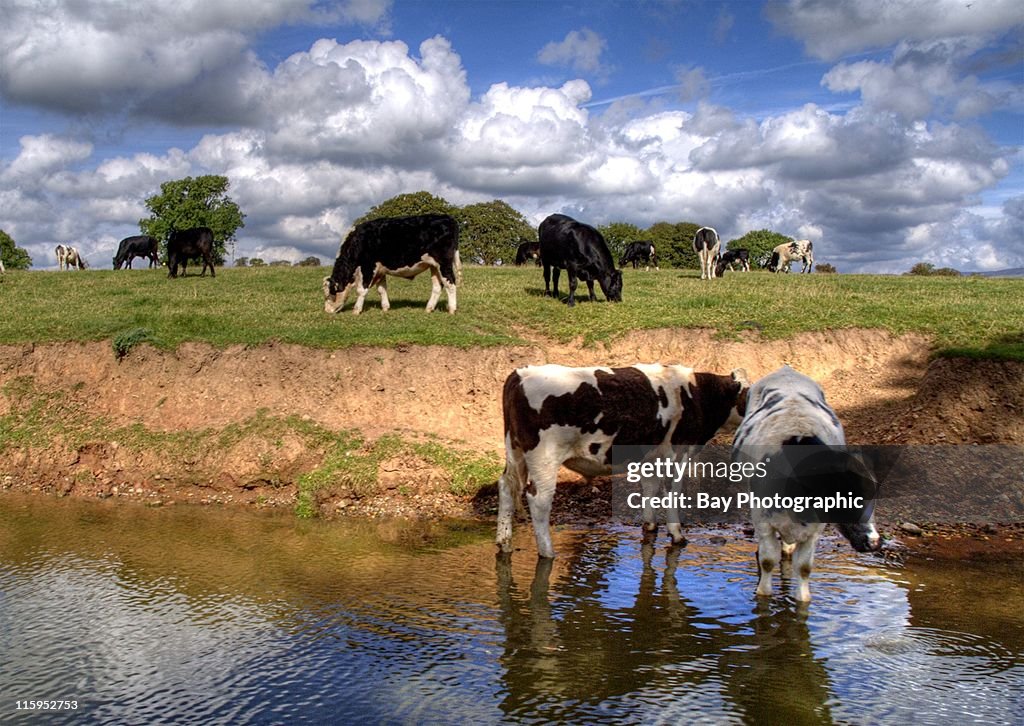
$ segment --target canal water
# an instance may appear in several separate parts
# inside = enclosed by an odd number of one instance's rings
[[[495,559],[492,524],[367,521],[304,522],[287,513],[181,507],[152,509],[131,505],[4,495],[0,497],[0,721],[4,723],[676,723],[1023,723],[1024,710],[1024,562],[917,562],[901,565],[853,552],[835,536],[819,544],[810,607],[797,607],[787,581],[772,599],[755,601],[754,543],[737,531],[689,531],[690,545],[682,551],[643,547],[633,527],[557,530],[557,560],[539,565],[528,526],[518,526],[512,560]],[[75,710],[24,710],[25,701],[75,702]]]

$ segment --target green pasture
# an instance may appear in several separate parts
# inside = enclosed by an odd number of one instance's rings
[[[577,290],[580,302],[574,309],[544,296],[540,267],[504,268],[467,266],[458,293],[459,312],[453,317],[446,314],[444,295],[433,315],[423,311],[431,287],[426,273],[413,281],[388,278],[392,309],[383,314],[376,291],[370,291],[362,316],[351,315],[351,297],[344,312],[332,316],[324,313],[320,281],[330,268],[267,267],[219,269],[215,279],[193,276],[169,280],[164,270],[9,271],[0,280],[0,343],[111,340],[122,352],[141,339],[169,349],[187,341],[204,341],[219,347],[235,344],[252,345],[273,341],[323,348],[415,344],[465,347],[513,344],[544,338],[565,342],[579,338],[586,344],[611,340],[632,329],[709,327],[725,338],[753,328],[772,340],[802,332],[849,328],[885,329],[895,334],[919,332],[933,337],[936,354],[1024,360],[1024,280],[1009,279],[815,274],[728,273],[725,278],[702,282],[696,270],[626,271],[622,304],[605,303],[598,287],[598,304],[588,303],[584,284]],[[565,274],[560,284],[563,297],[568,293]]]

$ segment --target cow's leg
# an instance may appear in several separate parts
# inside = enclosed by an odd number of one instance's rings
[[[548,481],[538,483],[535,478],[531,481],[532,487],[528,485],[526,495],[537,544],[538,556],[542,557],[551,558],[555,556],[550,534],[550,514],[556,486],[555,476]],[[531,493],[530,489],[535,489],[535,493]]]
[[[588,288],[589,294],[589,298],[590,302],[596,302],[596,298],[594,288],[594,282],[592,278],[588,278],[586,281]]]
[[[543,265],[543,274],[545,286],[545,296],[551,296],[550,283],[551,271],[551,267],[548,263],[544,262]]]
[[[447,303],[447,307],[449,314],[455,313],[457,309],[457,295],[456,290],[460,275],[461,263],[456,250],[453,260],[453,265],[442,263],[440,267],[440,283],[444,287]]]
[[[558,286],[561,270],[559,267],[555,266],[552,270],[552,295],[556,300],[559,299]]]
[[[386,277],[382,276],[378,282],[377,286],[377,290],[381,300],[381,305],[382,311],[388,311],[390,308],[390,303],[387,291],[386,282]],[[429,300],[427,310],[429,311],[433,309]],[[436,299],[431,298],[436,304]]]
[[[760,579],[755,593],[760,596],[769,596],[773,593],[772,580],[772,574],[775,567],[781,560],[781,543],[772,527],[766,523],[759,523],[755,525],[755,530],[758,537],[758,546],[756,554]]]
[[[356,299],[353,310],[353,314],[357,315],[361,313],[362,311],[366,296],[368,292],[368,288],[363,286],[362,284],[357,284],[356,289]]]
[[[809,580],[812,569],[816,543],[818,537],[814,536],[797,543],[796,547],[792,554],[792,563],[793,571],[797,579],[798,587],[796,598],[797,602],[806,603],[811,600]]]
[[[528,482],[525,489],[539,556],[550,558],[555,556],[550,534],[550,514],[557,483],[558,465],[551,466],[552,462],[560,461],[553,451],[540,460],[535,456],[525,455],[525,466],[528,472]],[[531,454],[538,454],[536,448]]]
[[[569,279],[569,296],[567,300],[567,304],[570,308],[575,305],[575,294],[578,284],[578,279],[572,271],[567,270],[567,274]]]
[[[524,486],[529,474],[522,452],[516,450],[512,447],[510,439],[506,435],[506,467],[498,482],[499,499],[498,506],[496,544],[502,552],[511,552],[511,542],[514,512],[518,503],[521,509],[521,498]]]

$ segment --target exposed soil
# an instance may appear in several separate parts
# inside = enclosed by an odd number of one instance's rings
[[[1024,443],[1024,363],[929,358],[929,340],[915,335],[896,337],[880,331],[848,330],[800,335],[785,341],[763,341],[753,334],[737,341],[723,341],[704,330],[637,331],[611,344],[591,347],[538,340],[527,346],[462,350],[440,347],[356,348],[329,352],[278,344],[220,349],[189,343],[169,353],[142,344],[118,361],[109,342],[0,346],[0,417],[16,413],[24,423],[37,416],[49,422],[45,442],[30,437],[0,452],[0,485],[6,489],[91,497],[119,496],[163,504],[187,501],[293,505],[299,477],[321,465],[329,449],[287,432],[271,442],[252,424],[254,415],[295,418],[330,431],[359,430],[369,441],[388,433],[412,440],[434,440],[456,449],[502,455],[500,387],[511,369],[527,364],[616,365],[655,361],[723,372],[742,366],[753,380],[786,363],[818,380],[844,423],[851,444]],[[485,491],[474,501],[450,494],[445,473],[424,460],[382,461],[375,495],[328,487],[317,502],[323,515],[341,512],[486,516],[495,504]],[[567,473],[554,508],[561,521],[604,517],[607,497]],[[102,437],[82,443],[82,417],[104,431],[128,427],[152,433],[162,444],[148,448]],[[200,447],[184,457],[161,434],[195,434],[210,438],[232,429],[223,447]],[[53,422],[64,415],[79,422],[78,436],[64,436]],[[1020,529],[1012,527],[993,532],[989,539],[1020,541]]]

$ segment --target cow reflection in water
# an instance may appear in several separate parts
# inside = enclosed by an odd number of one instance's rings
[[[496,558],[497,594],[505,640],[501,662],[505,687],[502,711],[510,717],[560,721],[590,721],[597,717],[637,721],[694,719],[699,712],[708,718],[740,716],[742,720],[829,722],[830,683],[823,663],[814,658],[804,608],[794,609],[776,601],[759,603],[749,619],[737,618],[738,612],[722,611],[725,618],[701,612],[685,595],[676,579],[682,547],[667,548],[662,571],[657,565],[654,546],[648,541],[642,545],[642,568],[632,606],[616,605],[615,591],[631,572],[620,559],[615,540],[579,539],[565,560],[537,559],[528,594],[518,588],[510,556],[499,553]],[[552,567],[559,567],[552,592]]]

